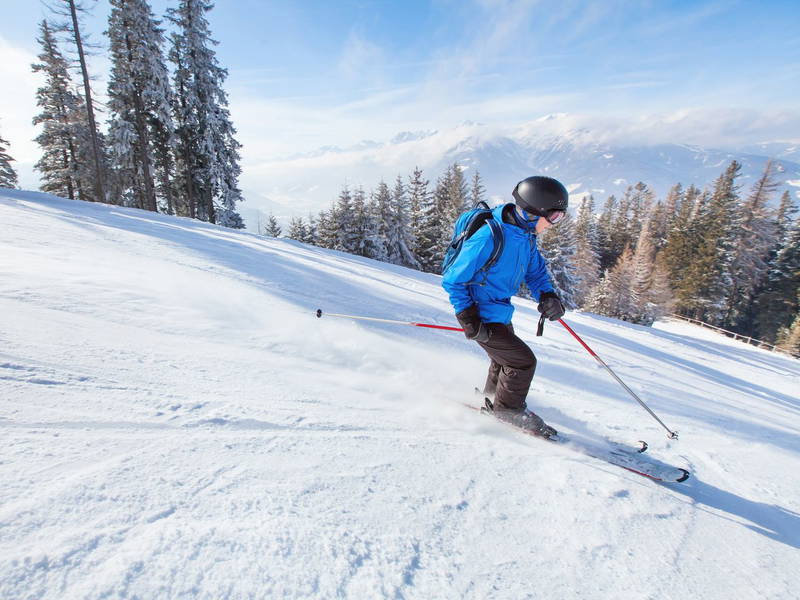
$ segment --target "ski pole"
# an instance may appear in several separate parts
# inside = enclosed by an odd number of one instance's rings
[[[589,352],[591,356],[595,358],[614,378],[657,422],[667,431],[669,439],[678,439],[678,432],[670,430],[659,418],[638,396],[634,391],[625,384],[622,380],[577,334],[574,330],[561,319],[559,319],[559,323]]]
[[[678,432],[670,430],[663,422],[639,397],[584,341],[574,330],[561,319],[559,319],[559,323],[567,329],[575,338],[614,378],[667,432],[670,439],[678,439]],[[351,315],[332,313],[323,313],[322,309],[317,309],[316,316],[320,319],[323,315],[335,317],[386,323],[436,329],[463,332],[462,328],[415,322],[408,322],[397,320]]]
[[[350,319],[371,321],[419,327],[452,331],[456,331],[463,332],[463,329],[454,327],[444,326],[432,324],[412,322],[407,322],[403,321],[351,315],[331,313],[323,313],[322,309],[317,309],[316,316],[320,319],[323,315],[334,317],[346,318]]]

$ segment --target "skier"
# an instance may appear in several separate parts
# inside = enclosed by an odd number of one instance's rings
[[[500,419],[545,437],[555,436],[557,432],[526,406],[526,399],[536,367],[536,357],[526,343],[515,335],[511,321],[514,310],[509,298],[517,293],[523,280],[539,303],[538,311],[551,321],[561,319],[565,310],[553,287],[544,261],[536,246],[536,236],[564,217],[568,202],[568,192],[560,182],[550,177],[534,176],[520,181],[512,192],[515,202],[502,205],[492,210],[492,218],[501,223],[504,242],[502,254],[485,273],[478,273],[489,258],[494,244],[489,227],[482,227],[466,240],[454,261],[445,271],[442,282],[467,338],[476,341],[488,355],[491,361],[483,393],[493,401],[493,414]]]

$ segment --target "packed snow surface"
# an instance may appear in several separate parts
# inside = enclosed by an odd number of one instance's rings
[[[693,471],[685,484],[659,484],[566,448],[522,435],[461,406],[484,379],[487,362],[479,348],[456,333],[315,315],[315,310],[450,325],[456,324],[437,277],[317,248],[136,210],[69,201],[38,193],[3,191],[0,202],[0,599],[131,598],[797,598],[800,592],[800,363],[688,325],[668,322],[647,329],[587,314],[568,314],[566,320],[679,435],[670,442],[663,431],[560,326],[548,323],[544,337],[535,338],[536,306],[519,300],[514,324],[540,360],[528,404],[559,429],[587,440],[649,441],[653,457]]]

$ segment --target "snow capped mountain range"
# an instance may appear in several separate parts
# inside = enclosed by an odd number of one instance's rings
[[[612,124],[595,128],[564,114],[554,114],[508,130],[469,121],[449,130],[403,131],[386,142],[366,140],[349,147],[327,146],[308,153],[250,166],[259,179],[270,182],[264,195],[249,204],[282,215],[316,212],[329,205],[344,184],[372,189],[381,179],[392,181],[399,174],[405,177],[418,165],[433,185],[446,166],[456,161],[467,169],[468,177],[476,169],[480,172],[488,195],[496,202],[509,198],[512,187],[520,179],[534,173],[547,174],[560,179],[576,198],[591,192],[600,203],[610,194],[622,194],[628,186],[643,181],[662,197],[674,183],[703,187],[713,182],[732,159],[742,162],[741,186],[744,193],[771,157],[775,161],[776,176],[781,182],[780,194],[785,188],[800,197],[800,144],[795,141],[772,142],[725,149],[669,142],[664,132],[639,129],[633,132]]]

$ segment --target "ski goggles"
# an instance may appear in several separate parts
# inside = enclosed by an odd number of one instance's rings
[[[555,224],[562,220],[566,214],[566,212],[562,210],[556,209],[550,209],[545,211],[544,210],[542,215],[546,220],[552,224]]]
[[[565,211],[558,209],[548,209],[548,210],[532,212],[534,217],[542,217],[550,223],[555,224],[562,220],[566,213]],[[518,209],[527,221],[531,222],[533,219],[530,213],[518,206]]]

